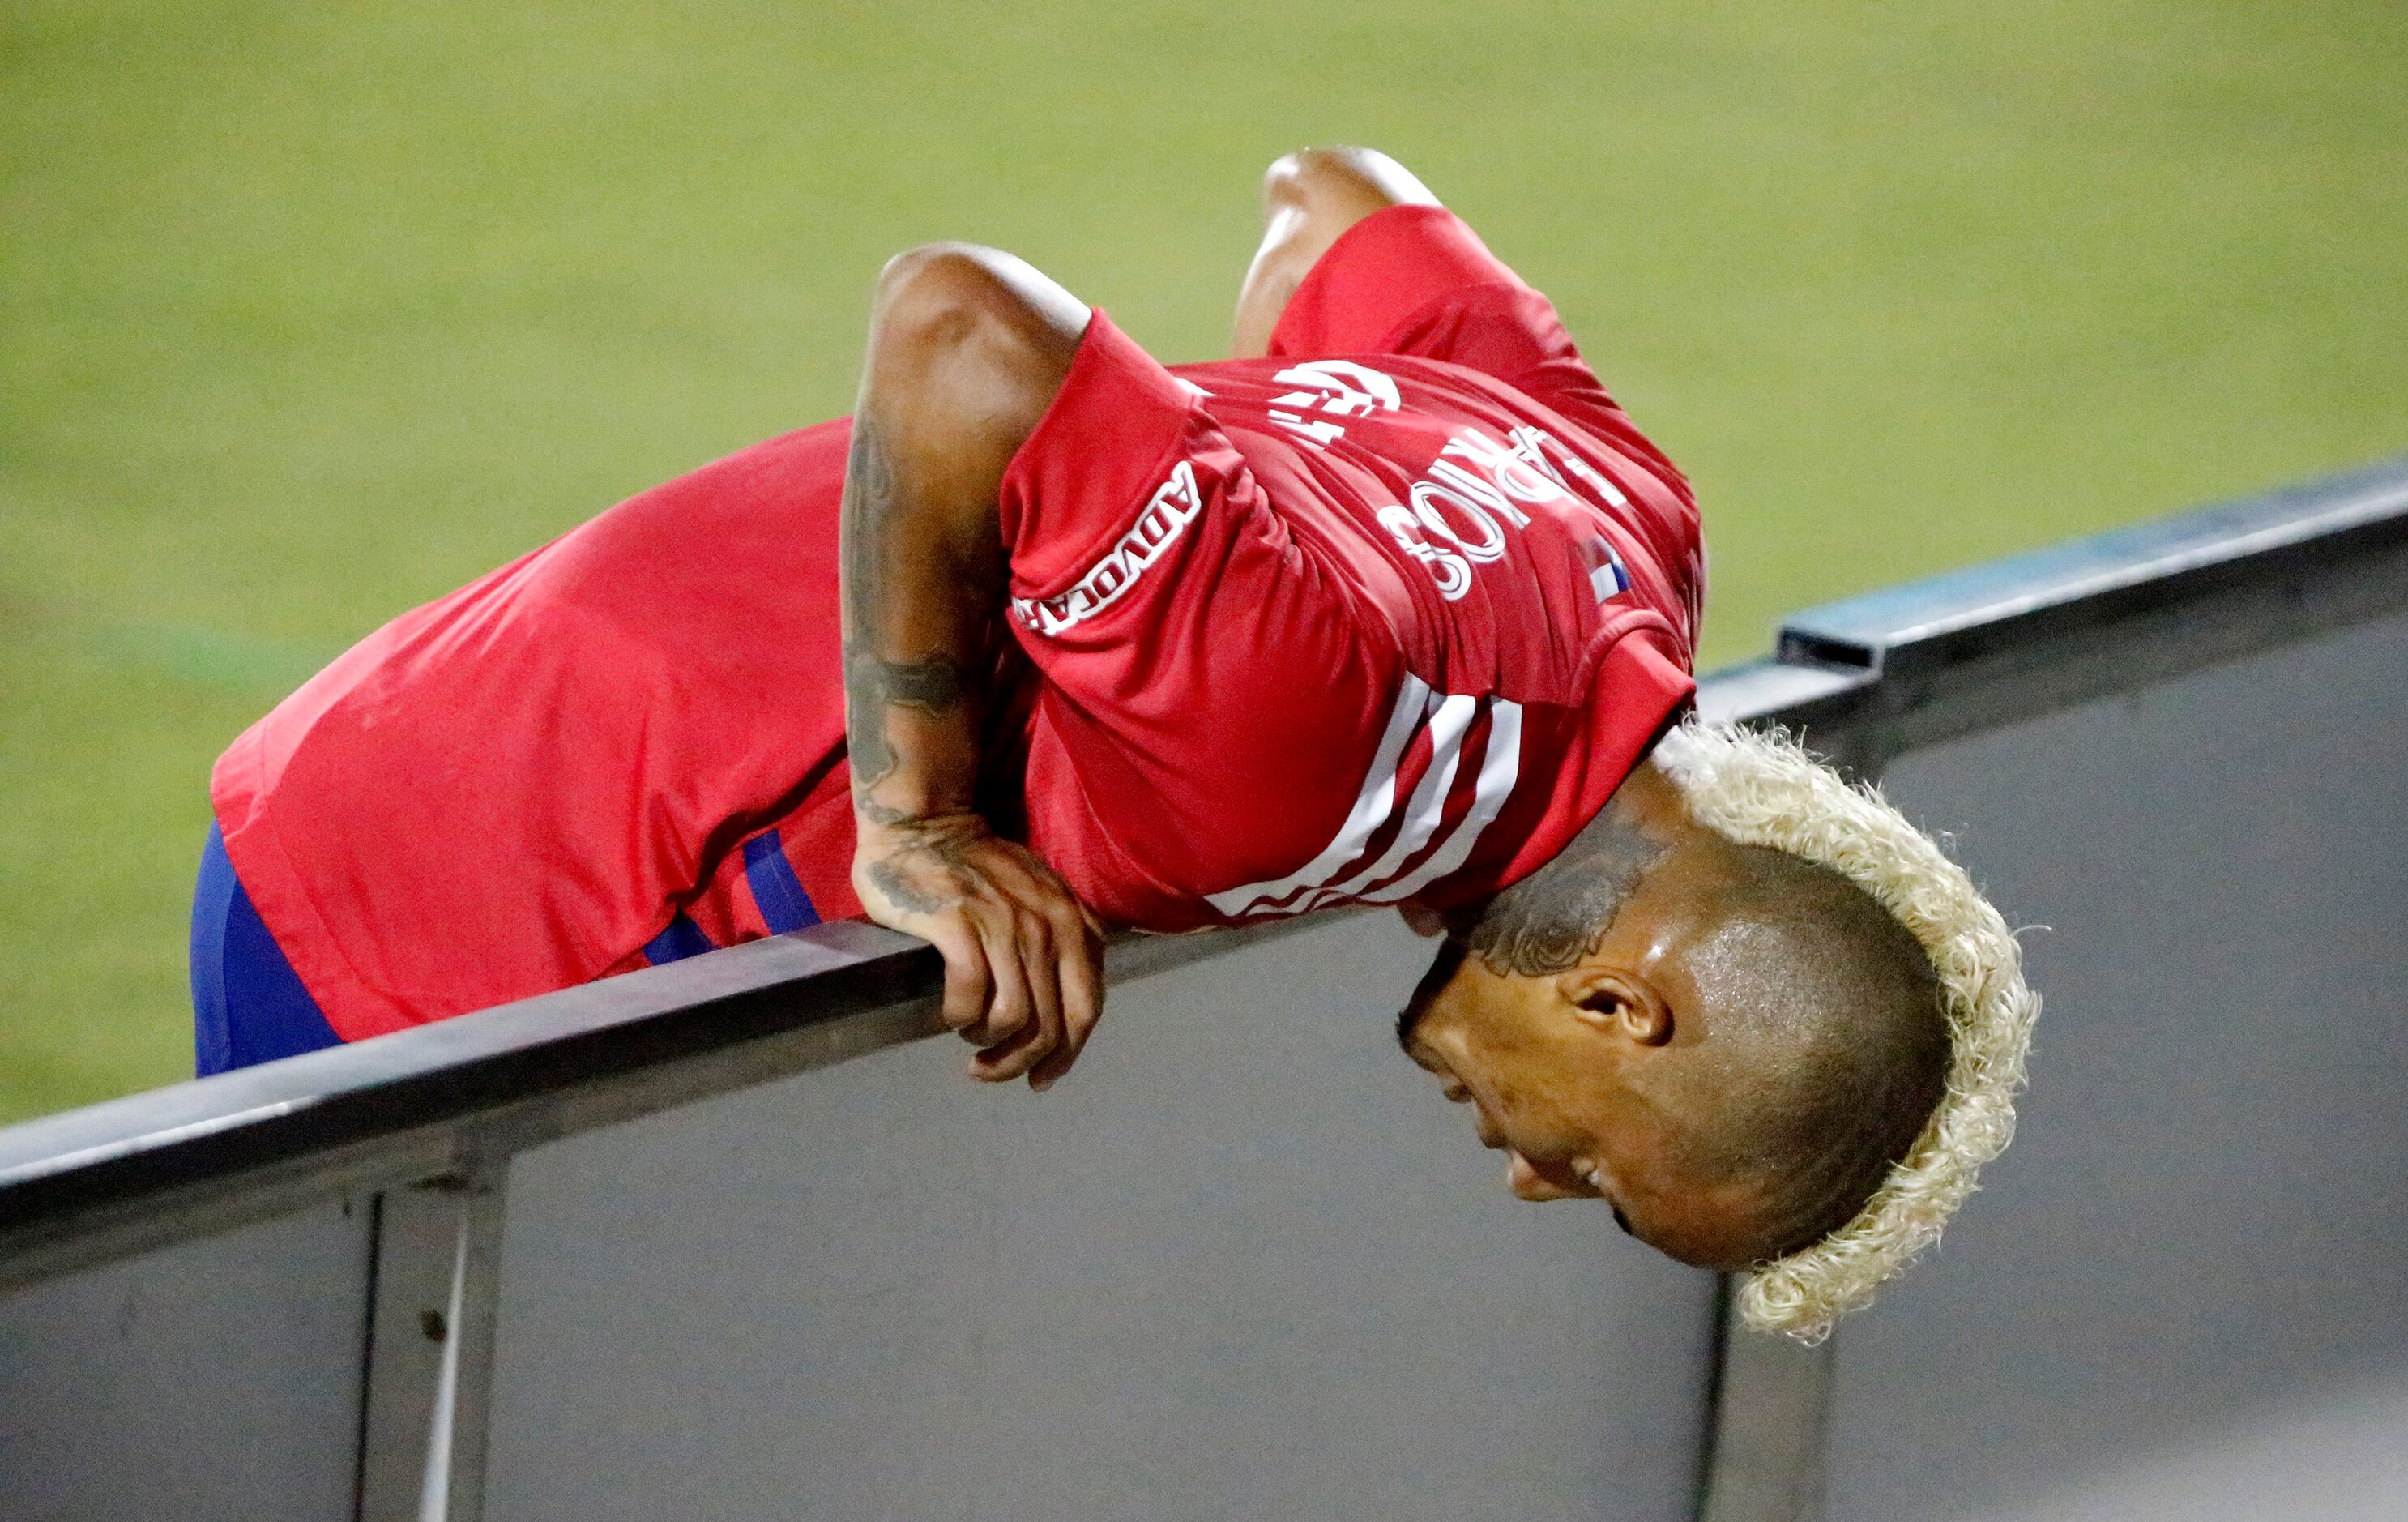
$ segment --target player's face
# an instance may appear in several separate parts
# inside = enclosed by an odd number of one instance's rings
[[[1506,1183],[1525,1199],[1602,1199],[1625,1230],[1683,1261],[1716,1268],[1741,1268],[1753,1254],[1730,1244],[1745,1238],[1754,1202],[1740,1190],[1698,1185],[1679,1164],[1675,1140],[1683,1120],[1649,1096],[1644,1052],[1568,1009],[1555,979],[1499,975],[1449,943],[1399,1017],[1398,1037],[1407,1055],[1439,1080],[1446,1098],[1469,1109],[1481,1142],[1506,1155]]]
[[[1407,1055],[1439,1080],[1447,1099],[1469,1107],[1481,1142],[1506,1155],[1508,1185],[1522,1199],[1603,1198],[1602,1126],[1591,1095],[1564,1081],[1566,1053],[1526,1015],[1523,980],[1497,977],[1451,941],[1445,946],[1399,1018],[1398,1039]]]

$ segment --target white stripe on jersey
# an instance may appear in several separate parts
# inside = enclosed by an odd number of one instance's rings
[[[1351,898],[1396,875],[1410,858],[1426,847],[1441,824],[1461,756],[1462,743],[1480,707],[1480,700],[1469,695],[1433,695],[1429,730],[1433,748],[1428,767],[1412,793],[1397,836],[1381,857],[1358,872],[1314,894],[1306,909]]]
[[[1491,724],[1471,808],[1441,847],[1414,870],[1383,888],[1363,896],[1365,902],[1395,903],[1461,867],[1490,823],[1494,821],[1517,783],[1521,733],[1521,705],[1498,697],[1491,701]]]
[[[1462,866],[1519,781],[1522,707],[1506,699],[1440,694],[1407,673],[1376,754],[1340,831],[1312,860],[1288,875],[1206,896],[1214,908],[1233,918],[1263,911],[1295,915],[1339,901],[1395,903]],[[1395,839],[1376,860],[1335,883],[1330,880],[1361,856],[1374,836],[1398,814],[1397,780],[1410,742],[1427,725],[1432,750],[1423,776],[1405,803]],[[1488,720],[1484,752],[1469,803],[1450,830],[1444,827],[1467,739],[1475,732],[1484,711]],[[1430,852],[1420,867],[1397,876],[1416,854]]]
[[[1360,855],[1372,836],[1392,813],[1398,768],[1409,742],[1420,726],[1430,693],[1428,686],[1408,672],[1404,678],[1373,762],[1346,821],[1333,840],[1313,859],[1286,877],[1247,884],[1208,896],[1208,901],[1226,916],[1238,917],[1260,907],[1279,908],[1301,890],[1316,887]]]

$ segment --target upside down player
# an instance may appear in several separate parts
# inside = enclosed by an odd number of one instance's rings
[[[1931,1239],[2007,1136],[2032,1012],[2004,924],[1927,839],[1785,743],[1685,720],[1702,587],[1698,517],[1684,480],[1601,388],[1549,307],[1393,160],[1349,149],[1293,154],[1268,176],[1266,237],[1240,290],[1233,361],[1166,368],[1056,283],[996,251],[942,245],[899,256],[880,278],[856,416],[770,440],[636,498],[366,639],[242,737],[217,765],[193,945],[204,1071],[382,1033],[828,918],[864,912],[943,951],[946,1021],[978,1047],[977,1075],[1048,1085],[1072,1065],[1100,1015],[1102,930],[1182,931],[1352,904],[1395,904],[1443,947],[1398,1024],[1406,1053],[1468,1103],[1525,1198],[1603,1197],[1632,1233],[1687,1263],[1756,1271],[1742,1303],[1756,1323],[1813,1335]]]

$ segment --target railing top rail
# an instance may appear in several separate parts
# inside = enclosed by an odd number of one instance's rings
[[[1976,645],[1985,653],[2022,639],[2119,622],[2140,607],[2205,597],[2242,581],[2301,570],[2408,542],[2408,455],[2290,487],[2168,516],[1835,602],[1797,614],[1782,625],[1779,653],[1783,657],[1890,672],[1942,665]]]
[[[79,1230],[79,1223],[198,1185],[263,1175],[308,1156],[387,1143],[558,1095],[611,1084],[624,1091],[705,1057],[882,1010],[917,1012],[861,1040],[882,1045],[930,1032],[941,969],[928,947],[863,923],[845,923],[771,939],[380,1039],[147,1093],[0,1129],[0,1283],[11,1279],[10,1256]],[[2156,608],[2264,574],[2310,575],[2371,550],[2408,546],[2408,458],[2288,490],[2192,512],[1813,610],[1785,626],[1780,657],[1708,677],[1699,706],[1718,719],[1780,719],[1895,673],[1909,660],[1944,660],[1952,642],[1977,638],[1983,650],[2061,636],[2069,619],[2109,625],[2141,605]],[[1204,937],[1125,939],[1111,948],[1109,971],[1116,980],[1220,954],[1286,929],[1287,925]],[[640,1099],[579,1112],[592,1125],[642,1109]],[[774,1073],[733,1067],[713,1082],[730,1088]]]
[[[0,1232],[14,1232],[45,1216],[272,1163],[299,1150],[337,1146],[384,1132],[424,1126],[925,993],[938,986],[934,954],[914,940],[865,924],[846,923],[777,938],[396,1034],[117,1099],[0,1129]]]

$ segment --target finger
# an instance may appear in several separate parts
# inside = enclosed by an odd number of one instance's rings
[[[1104,999],[1101,937],[1089,929],[1083,917],[1072,920],[1068,934],[1061,935],[1056,973],[1061,986],[1065,1032],[1062,1045],[1031,1071],[1031,1086],[1041,1091],[1056,1081],[1073,1066],[1101,1016]]]
[[[1005,981],[1012,975],[1007,966],[1009,943],[996,935],[989,918],[992,907],[973,902],[960,909],[965,933],[975,945],[986,978],[982,1000],[969,1019],[953,1027],[963,1040],[978,1046],[991,1045],[996,1037],[990,1032]]]
[[[961,1032],[979,1022],[988,1007],[992,984],[988,959],[980,937],[957,915],[947,914],[925,926],[924,933],[943,956],[945,969],[941,1012],[945,1026]]]
[[[1100,936],[1105,932],[1102,922],[1070,887],[1067,880],[1036,854],[1021,848],[997,863],[997,877],[1010,877],[1012,894],[1022,902],[1037,905],[1050,905],[1059,902],[1075,906],[1078,915],[1094,934]]]
[[[1074,909],[1086,934],[1097,943],[1099,955],[1101,943],[1106,933],[1105,926],[1099,916],[1082,899],[1077,897],[1065,883],[1062,886],[1064,896]]]
[[[1005,1042],[1033,1018],[1028,985],[1010,927],[1008,913],[987,913],[977,918],[979,936],[993,982],[992,994],[984,1018],[963,1028],[962,1036],[983,1049]]]
[[[998,1083],[1024,1075],[1059,1048],[1065,1036],[1062,998],[1051,924],[1043,915],[1025,911],[1017,919],[1017,950],[1031,998],[1035,1028],[1026,1039],[1010,1042],[1008,1050],[981,1054],[981,1076]]]
[[[1017,1053],[1041,1038],[1041,1027],[1032,1019],[1017,1032],[1001,1042],[982,1050],[973,1056],[969,1070],[970,1075],[985,1083],[1002,1082],[1011,1076],[1010,1065]]]
[[[1099,940],[1105,933],[1105,927],[1100,918],[1071,888],[1067,881],[1048,868],[1047,872],[1051,886],[1056,891],[1060,899],[1073,911],[1085,933]]]
[[[1071,889],[1068,882],[1039,858],[1030,855],[1025,866],[1035,890],[1025,900],[1043,907],[1054,927],[1057,946],[1064,944],[1064,937],[1077,928],[1099,940],[1106,932],[1100,917]],[[1073,927],[1065,916],[1064,911],[1075,915],[1079,926]]]

